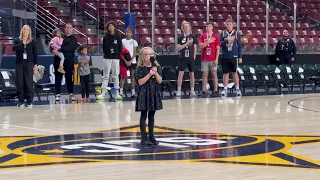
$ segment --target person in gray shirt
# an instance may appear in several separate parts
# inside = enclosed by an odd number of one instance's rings
[[[81,91],[82,99],[86,101],[87,100],[89,99],[89,85],[90,69],[89,60],[89,56],[87,56],[87,47],[85,46],[80,46],[79,48],[79,52],[80,56],[78,58],[79,70],[80,81],[81,87]]]

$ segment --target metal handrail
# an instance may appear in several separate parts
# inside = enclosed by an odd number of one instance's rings
[[[58,18],[46,10],[35,2],[31,1],[32,2],[34,3],[36,8],[38,8],[38,7],[42,10],[46,12],[46,13],[50,15],[57,20],[65,25],[68,24],[62,21]],[[75,31],[85,37],[88,37],[86,35],[77,30],[78,29],[73,28],[74,30]],[[50,17],[48,16],[47,16],[48,18]]]
[[[279,1],[280,0],[275,0],[275,2],[276,2],[284,6],[285,6],[291,10],[293,9],[293,8],[286,4]]]
[[[312,17],[308,16],[308,18],[309,18],[319,23],[320,23],[320,19],[318,20],[319,19],[315,19]],[[320,14],[313,11],[308,11],[310,12],[320,16]]]
[[[83,7],[77,3],[76,2],[77,9],[82,9],[84,13],[85,13],[93,19],[99,24],[101,22],[100,19],[101,18],[95,18],[94,15],[93,16],[90,12],[86,11],[86,9],[87,8]],[[97,9],[88,3],[86,2],[85,4],[89,7],[93,9],[95,11],[97,11]],[[115,23],[123,25],[125,24],[123,21],[119,20]],[[122,31],[118,29],[117,29],[121,34],[125,35],[126,34]],[[69,0],[65,0],[66,2],[71,3]]]
[[[126,34],[122,31],[118,29],[117,29],[121,34],[125,35]]]
[[[96,8],[91,5],[87,3],[85,4],[87,5],[92,8],[92,9],[97,10]]]
[[[41,26],[41,28],[43,28],[47,33],[52,34],[52,32],[54,29],[49,26],[46,27],[48,28],[44,27],[38,23],[37,25]],[[47,14],[46,13],[48,13],[54,17],[56,18],[58,17],[56,17],[50,13],[45,10],[45,14],[44,12],[40,11],[37,12],[40,12],[46,16],[48,18],[49,18]],[[39,21],[44,24],[48,23],[50,21],[42,21],[42,20],[38,18],[38,22]],[[57,22],[52,19],[49,20],[52,20],[54,23],[59,24],[60,21],[61,22],[65,24],[67,23],[64,22],[59,20],[59,22],[58,22]],[[55,28],[57,29],[58,27],[50,23],[50,25],[51,25]],[[87,36],[80,32],[81,36],[82,35],[85,36],[86,40],[87,38]],[[29,2],[28,4],[30,5],[34,8],[36,7],[32,6]],[[29,7],[25,7],[27,8],[31,10],[33,10]],[[52,37],[48,35],[47,35],[46,36],[50,38]],[[80,45],[82,44],[78,42],[79,46]],[[51,31],[51,32],[47,29],[49,28]],[[41,16],[40,16],[38,17],[45,18]],[[79,32],[79,31],[76,30],[76,32]],[[38,5],[40,7],[43,9],[42,7]],[[63,32],[60,33],[64,34]],[[37,29],[39,29],[38,27]]]
[[[116,22],[119,24],[125,25],[125,23],[123,21],[119,20]]]
[[[279,1],[280,0],[276,0],[274,1],[282,5],[287,7],[288,9],[293,10],[293,7],[291,7],[288,5],[284,3]],[[318,20],[308,16],[308,18],[309,18],[319,23],[320,23],[320,20]],[[319,13],[313,11],[309,11],[310,13],[314,13],[315,14],[320,15]]]
[[[93,19],[96,20],[98,19],[88,11],[87,12],[88,9],[79,5],[80,4],[76,3],[76,7],[78,11],[79,9],[85,13]],[[68,0],[64,0],[68,3],[72,3]],[[89,7],[93,7],[92,6],[86,3]]]
[[[37,21],[38,21],[44,24],[48,23],[52,26],[57,29],[57,27],[53,24],[51,22],[45,20],[45,18],[46,17],[39,16],[38,17]],[[51,34],[54,29],[49,26],[46,27],[46,28],[42,26],[38,23],[37,24],[43,28],[47,32],[50,34]],[[40,11],[37,12],[40,12],[42,14],[46,15],[46,14]],[[31,10],[33,10],[29,7],[25,7],[27,8]],[[32,6],[33,5],[29,4],[27,1],[25,2]],[[51,31],[51,32],[47,29],[49,28]],[[45,21],[44,21],[40,19],[44,19]],[[54,23],[58,23],[56,22],[54,21]]]
[[[44,28],[45,29],[42,25],[38,24],[43,30]],[[52,37],[47,34],[45,35],[49,38],[50,38]],[[37,26],[36,29],[40,30],[42,30],[40,29],[39,29]],[[47,29],[45,30],[48,32],[49,32]]]

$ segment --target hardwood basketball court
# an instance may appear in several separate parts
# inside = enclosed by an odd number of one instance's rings
[[[5,180],[22,179],[42,180],[55,179],[63,180],[76,179],[193,179],[243,179],[247,180],[282,179],[319,179],[320,159],[319,151],[320,145],[320,94],[304,94],[302,95],[285,95],[248,97],[223,99],[219,98],[178,99],[164,100],[164,109],[156,113],[156,124],[157,138],[160,142],[159,147],[140,147],[139,114],[134,111],[134,101],[115,102],[75,103],[62,102],[57,104],[34,105],[32,109],[27,108],[5,107],[0,108],[1,123],[0,138],[0,177]]]

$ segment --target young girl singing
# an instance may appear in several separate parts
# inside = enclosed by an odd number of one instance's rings
[[[135,77],[137,82],[139,86],[137,94],[136,105],[136,111],[141,111],[140,123],[141,141],[141,145],[159,145],[154,136],[154,117],[156,110],[160,110],[164,108],[163,107],[161,98],[160,85],[162,82],[161,72],[161,68],[157,61],[156,61],[154,56],[155,54],[152,48],[146,47],[140,50],[138,63],[136,72]],[[148,116],[148,122],[149,138],[146,131],[146,120]]]
[[[65,74],[64,68],[63,66],[65,58],[62,52],[57,51],[62,48],[61,47],[61,46],[63,42],[63,38],[61,36],[61,31],[59,29],[55,29],[54,31],[53,29],[53,33],[54,39],[53,37],[49,44],[52,49],[52,53],[60,58],[60,65],[58,71],[59,72],[63,74]]]

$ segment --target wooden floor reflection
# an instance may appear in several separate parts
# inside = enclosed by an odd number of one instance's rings
[[[139,114],[134,109],[135,102],[99,102],[93,103],[55,104],[37,105],[32,108],[0,107],[0,121],[0,175],[2,179],[10,180],[17,179],[57,179],[61,180],[68,179],[160,179],[227,179],[261,180],[268,179],[319,179],[320,171],[320,95],[316,94],[304,95],[264,96],[221,99],[222,98],[176,99],[163,101],[164,109],[156,113],[156,137],[160,143],[158,147],[142,147],[139,142],[140,138],[139,127]]]

